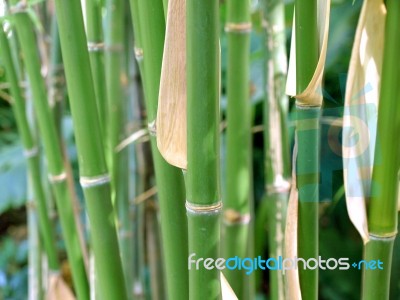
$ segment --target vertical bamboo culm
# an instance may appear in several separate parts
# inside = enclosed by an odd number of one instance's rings
[[[387,15],[386,20],[380,98],[379,102],[377,132],[377,144],[375,154],[373,170],[371,200],[368,215],[369,239],[365,247],[364,258],[367,262],[371,260],[381,261],[382,265],[376,269],[364,267],[362,299],[366,300],[379,299],[389,299],[390,278],[394,243],[397,233],[398,213],[398,180],[400,161],[400,144],[392,141],[397,140],[400,129],[400,109],[398,105],[400,97],[400,69],[398,63],[398,50],[400,46],[400,2],[395,0],[386,0]]]
[[[296,170],[297,184],[299,194],[298,221],[298,256],[306,260],[310,258],[318,258],[318,217],[319,195],[319,124],[320,106],[306,106],[300,101],[296,101],[297,119],[296,133],[298,146],[298,150]],[[313,75],[317,65],[319,54],[319,45],[317,21],[317,0],[304,1],[302,0],[295,0],[295,7],[296,51],[296,87],[298,93],[304,91],[308,85]],[[300,286],[303,299],[318,299],[318,269],[310,270],[299,267]]]
[[[227,258],[236,256],[243,257],[249,257],[250,233],[250,202],[252,198],[251,193],[251,124],[251,110],[249,77],[250,59],[250,35],[251,31],[250,12],[250,0],[228,0],[227,5],[227,22],[224,27],[228,38],[227,93],[228,101],[227,118],[226,183],[226,197],[223,201],[224,205],[224,231],[223,256]],[[239,299],[248,299],[248,276],[241,270],[227,270],[223,272]]]
[[[67,176],[64,166],[62,152],[56,130],[56,128],[47,99],[45,85],[41,73],[39,56],[37,52],[36,43],[33,27],[28,14],[24,11],[19,11],[14,14],[14,22],[22,52],[26,69],[32,90],[34,108],[43,142],[46,157],[48,165],[49,179],[54,190],[57,207],[66,244],[67,252],[72,272],[75,290],[78,296],[83,299],[88,299],[89,290],[86,272],[78,235],[72,205],[72,196],[68,187]]]
[[[212,0],[187,0],[186,18],[187,22],[186,32],[187,82],[187,172],[186,180],[187,186],[187,200],[186,205],[188,222],[189,244],[189,260],[201,257],[217,259],[220,254],[220,214],[222,206],[220,193],[219,148],[219,80],[220,74],[219,65],[219,2]],[[201,266],[198,271],[192,264],[189,271],[189,299],[193,300],[214,299],[220,299],[221,295],[220,278],[219,269],[208,270]]]
[[[127,297],[119,250],[118,242],[113,210],[111,202],[110,179],[107,169],[103,144],[103,136],[101,131],[95,92],[90,65],[87,40],[85,34],[80,0],[72,0],[68,1],[56,0],[55,5],[57,19],[59,26],[59,31],[72,116],[74,122],[75,136],[78,153],[80,172],[80,182],[83,189],[89,218],[96,273],[96,288],[103,299],[126,299]],[[72,36],[74,40],[73,45],[71,41]]]

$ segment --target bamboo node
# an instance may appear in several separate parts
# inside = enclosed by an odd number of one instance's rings
[[[266,191],[268,195],[275,194],[286,193],[290,191],[291,184],[290,183],[290,182],[281,177],[279,177],[271,184],[267,184],[266,187]]]
[[[134,52],[136,60],[139,61],[143,60],[143,50],[142,48],[134,47]]]
[[[57,175],[55,175],[49,174],[48,178],[51,183],[59,183],[65,181],[67,179],[67,175],[65,171],[63,171],[63,172]]]
[[[36,146],[33,147],[29,149],[25,149],[23,152],[25,157],[28,158],[34,157],[34,156],[38,155],[39,152],[39,148]]]
[[[25,203],[27,209],[30,210],[36,210],[36,204],[34,200],[33,199],[28,201],[27,200],[26,205]]]
[[[249,33],[251,32],[252,26],[251,22],[235,23],[228,23],[230,22],[226,23],[225,28],[224,27],[225,32],[238,33],[240,34]]]
[[[108,183],[110,182],[110,177],[108,173],[97,176],[89,177],[80,177],[80,183],[83,189],[90,188]]]
[[[104,51],[104,43],[100,42],[89,42],[87,43],[88,51],[91,52],[95,52]]]
[[[371,240],[380,241],[388,241],[386,242],[392,241],[396,238],[397,234],[397,232],[392,232],[385,235],[386,236],[381,236],[375,235],[370,233],[369,235],[369,239]]]
[[[249,213],[242,214],[239,212],[233,209],[228,209],[224,211],[224,216],[223,220],[226,225],[245,225],[250,223],[251,217]]]
[[[194,213],[218,213],[221,211],[222,207],[223,206],[221,201],[218,202],[213,204],[207,205],[202,205],[191,203],[187,201],[186,200],[186,204],[185,204],[187,212]]]
[[[147,128],[148,126],[148,130],[150,135],[155,137],[156,135],[156,122],[154,119],[152,122],[148,123]]]
[[[27,11],[28,6],[27,1],[23,0],[21,0],[14,5],[10,7],[10,13],[12,14],[23,13]]]

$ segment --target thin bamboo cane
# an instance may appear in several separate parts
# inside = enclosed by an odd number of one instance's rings
[[[283,107],[289,102],[285,93],[286,70],[287,62],[285,44],[284,5],[283,1],[265,1],[264,6],[266,37],[267,56],[266,67],[267,71],[266,78],[267,82],[266,86],[267,94],[266,101],[264,107],[264,119],[265,129],[264,133],[265,157],[266,189],[266,197],[265,201],[269,201],[268,210],[268,216],[267,220],[269,233],[269,256],[274,257],[283,256],[285,219],[290,185],[287,179],[288,174],[289,148],[287,137],[286,114],[287,108]],[[270,273],[270,281],[271,299],[285,299],[285,293],[283,273],[279,270]]]
[[[130,209],[132,215],[133,237],[135,242],[133,246],[132,261],[133,259],[133,294],[135,299],[144,299],[144,279],[143,277],[145,245],[143,223],[144,225],[144,204],[133,202]],[[135,155],[134,164],[135,166],[133,192],[130,196],[135,197],[145,192],[147,183],[147,174],[149,169],[152,169],[152,161],[150,155],[150,147],[148,143],[138,143],[135,148]],[[131,86],[131,98],[133,101],[133,118],[139,129],[145,121],[144,102],[141,84],[139,80],[139,69],[134,60],[128,60],[130,64],[130,69],[129,74]],[[138,41],[138,36],[135,36],[135,45]],[[126,53],[130,54],[130,50]]]
[[[74,121],[76,142],[79,156],[81,183],[84,190],[91,231],[91,238],[95,260],[95,265],[99,295],[105,299],[123,299],[127,298],[120,256],[111,200],[109,178],[106,165],[99,118],[97,112],[95,93],[91,72],[80,2],[76,0],[66,1],[56,0],[55,5],[59,29],[61,45],[70,99],[71,110]],[[74,37],[74,44],[69,40]]]
[[[55,125],[48,106],[45,87],[43,79],[41,78],[39,57],[34,46],[36,42],[31,22],[27,13],[23,12],[17,12],[14,16],[16,30],[23,55],[28,76],[32,89],[34,106],[38,121],[39,129],[41,133],[49,170],[49,176],[55,195],[61,223],[65,238],[67,251],[71,266],[75,288],[77,293],[80,298],[84,299],[88,298],[89,291],[85,267],[78,237],[76,234],[77,228],[75,223],[71,201],[72,196],[68,188],[67,177],[65,172],[61,149],[59,144]]]
[[[151,297],[152,300],[159,300],[164,299],[165,295],[164,278],[163,266],[162,261],[162,249],[161,245],[160,236],[159,223],[157,219],[157,208],[156,204],[153,199],[146,201],[145,223],[146,225],[146,245],[150,270],[150,275]]]
[[[38,216],[35,208],[35,204],[34,200],[28,200],[27,204],[28,212],[27,210],[28,220],[27,222],[28,226],[28,245],[29,249],[28,260],[28,300],[39,300],[43,299],[42,278],[41,266],[42,258],[42,246],[40,242],[38,226]]]
[[[387,14],[385,26],[384,52],[383,56],[382,75],[377,128],[377,146],[374,159],[372,193],[368,216],[369,240],[365,246],[365,260],[368,262],[372,260],[382,261],[381,269],[378,262],[377,268],[364,265],[362,298],[366,300],[373,299],[389,299],[390,278],[394,240],[397,234],[398,217],[397,213],[398,201],[398,175],[400,163],[400,144],[392,141],[397,137],[400,129],[400,110],[397,103],[400,98],[400,69],[397,63],[397,52],[400,46],[400,33],[398,29],[400,25],[400,1],[390,0],[386,2]]]
[[[189,255],[195,253],[197,258],[201,257],[217,259],[220,254],[220,216],[221,206],[219,176],[219,84],[219,17],[218,2],[211,0],[200,1],[194,0],[187,0],[187,51],[187,135],[188,139],[187,146],[187,155],[188,167],[186,180],[187,186],[187,200],[186,204],[189,236]],[[203,266],[197,271],[193,266],[189,271],[189,298],[193,300],[200,299],[220,299],[221,293],[219,269],[206,270]]]
[[[107,124],[107,96],[105,80],[104,53],[104,47],[101,12],[102,8],[102,2],[97,0],[85,0],[86,8],[85,6],[86,20],[86,30],[88,42],[88,48],[95,91],[97,107],[99,115],[100,125],[105,138],[105,124]]]
[[[249,234],[251,190],[251,142],[252,138],[251,129],[251,108],[249,83],[250,43],[251,24],[250,19],[250,1],[231,0],[227,1],[227,22],[224,27],[228,38],[227,92],[228,103],[227,112],[226,189],[224,203],[224,224],[225,228],[223,250],[223,256],[227,258],[236,256],[243,257],[249,257]],[[228,270],[223,272],[239,299],[250,299],[245,287],[247,276],[242,270]]]
[[[128,162],[120,160],[123,158],[127,159],[126,152],[119,152],[115,151],[116,146],[120,143],[123,123],[125,119],[124,115],[126,102],[124,98],[121,81],[123,74],[123,69],[124,31],[124,2],[119,0],[108,0],[106,3],[106,24],[104,50],[106,88],[107,92],[107,113],[105,126],[106,140],[106,158],[110,172],[111,178],[111,189],[112,201],[116,214],[117,229],[121,229],[121,224],[118,217],[118,208],[125,203],[130,203],[126,193],[128,178],[123,175],[127,173]],[[127,276],[129,265],[123,266],[126,284],[128,284],[128,280]],[[126,238],[125,234],[118,236],[121,250],[123,242]],[[121,256],[124,261],[126,257],[127,253],[123,252],[125,256]]]
[[[25,110],[25,102],[21,92],[17,73],[13,63],[13,59],[7,38],[3,30],[1,28],[0,35],[1,55],[3,59],[7,73],[7,77],[11,86],[11,91],[13,98],[13,111],[16,118],[17,124],[25,151],[25,155],[28,163],[29,177],[38,210],[39,220],[39,227],[46,252],[50,269],[55,272],[59,272],[59,263],[57,255],[57,250],[55,244],[55,237],[47,211],[47,207],[44,190],[41,181],[39,153],[39,149],[29,126]]]
[[[131,2],[132,17],[134,24],[136,50],[142,41],[143,48],[141,52],[143,61],[138,61],[144,83],[144,89],[149,127],[151,134],[151,146],[155,169],[158,197],[160,209],[161,231],[163,246],[166,277],[168,299],[188,299],[188,273],[186,260],[181,258],[188,257],[187,242],[187,228],[184,205],[185,191],[183,177],[180,170],[168,164],[162,157],[157,148],[153,124],[156,118],[162,59],[165,25],[162,0],[140,0]]]
[[[49,102],[57,129],[57,134],[60,140],[60,145],[62,142],[62,117],[64,109],[64,93],[65,81],[62,63],[62,58],[59,38],[57,21],[54,15],[52,19],[51,30],[50,59],[48,78],[47,83],[49,91]]]
[[[84,235],[84,229],[80,218],[81,206],[76,195],[72,170],[65,144],[63,138],[63,117],[65,101],[65,80],[60,43],[57,20],[55,15],[53,15],[51,25],[51,41],[48,78],[49,102],[55,124],[56,124],[58,140],[63,153],[64,167],[65,165],[68,186],[72,197],[72,205],[80,243],[87,273],[88,273],[89,258]]]
[[[297,112],[297,131],[298,151],[296,171],[297,183],[299,194],[298,239],[299,241],[298,250],[298,256],[306,260],[318,257],[318,231],[319,171],[319,121],[320,107],[302,106],[298,100],[296,104]],[[295,9],[296,47],[296,91],[300,93],[306,89],[313,75],[316,68],[319,56],[319,39],[317,23],[317,1],[313,0],[307,1],[295,0]],[[318,299],[318,268],[313,270],[309,269],[305,270],[302,266],[299,266],[300,287],[303,299]]]
[[[125,107],[124,95],[121,82],[122,74],[124,42],[124,5],[123,1],[117,0],[108,0],[106,3],[105,50],[104,54],[106,75],[107,97],[107,120],[105,128],[106,134],[106,159],[111,177],[111,188],[112,202],[117,213],[118,202],[129,202],[129,198],[124,198],[124,191],[118,188],[123,187],[123,182],[127,183],[127,178],[123,176],[124,168],[126,171],[127,163],[120,164],[121,154],[124,152],[118,152],[114,150],[120,142],[124,118],[123,114]],[[120,225],[117,219],[118,226]]]

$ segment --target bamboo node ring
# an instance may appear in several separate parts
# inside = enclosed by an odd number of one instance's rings
[[[252,28],[252,26],[251,22],[246,22],[242,23],[226,23],[225,28],[224,27],[225,32],[238,33],[250,33]]]
[[[100,42],[89,42],[87,43],[88,51],[91,52],[95,52],[104,51],[104,43]]]
[[[134,47],[134,51],[135,57],[137,61],[141,61],[143,58],[143,50],[142,48]]]
[[[394,233],[390,233],[384,236],[380,236],[376,235],[370,233],[369,236],[370,240],[383,241],[387,241],[387,242],[391,241],[395,239],[397,235],[397,232],[392,232]]]
[[[22,13],[26,12],[28,7],[27,2],[28,1],[23,0],[16,3],[16,4],[10,7],[10,13],[13,14]]]
[[[37,146],[35,146],[30,149],[26,149],[23,151],[24,155],[26,158],[30,158],[36,156],[39,152],[39,150]]]
[[[228,209],[224,211],[224,216],[223,220],[226,225],[245,225],[250,223],[251,219],[250,213],[241,214],[241,213],[233,209]]]
[[[220,201],[216,203],[208,205],[202,205],[191,203],[187,201],[186,200],[186,204],[185,204],[187,212],[196,213],[218,213],[221,211],[222,207],[222,202]]]
[[[84,188],[89,188],[105,184],[110,182],[110,179],[109,174],[104,174],[102,175],[90,177],[80,177],[80,183],[83,189]]]
[[[148,123],[147,127],[148,127],[149,134],[152,136],[156,136],[157,131],[156,130],[156,123],[154,119],[152,122]]]
[[[62,182],[67,179],[67,175],[65,171],[63,171],[63,172],[57,175],[55,175],[49,174],[49,181],[52,183],[58,183]]]
[[[290,182],[286,180],[281,178],[281,179],[276,181],[271,184],[267,184],[266,186],[266,190],[268,194],[276,194],[288,192],[290,191],[290,186],[291,188]]]
[[[30,210],[35,210],[36,208],[36,204],[34,200],[30,200],[25,203],[27,204],[25,204],[27,209]]]

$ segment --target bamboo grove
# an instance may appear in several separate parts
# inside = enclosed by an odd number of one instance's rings
[[[223,0],[67,0],[0,0],[0,67],[6,76],[0,94],[12,109],[27,167],[29,259],[29,299],[191,299],[339,299],[327,296],[324,282],[343,250],[324,260],[329,271],[319,265],[322,254],[330,253],[322,243],[326,214],[343,202],[345,206],[343,221],[348,223],[360,257],[354,261],[361,287],[355,284],[361,299],[398,299],[400,279],[397,238],[399,199],[398,191],[400,159],[398,136],[400,129],[400,68],[395,54],[400,45],[400,2],[396,0],[356,0],[351,5],[355,15],[343,100],[327,134],[323,131],[330,105],[324,80],[335,41],[333,3],[329,0]],[[339,159],[340,185],[326,200],[324,181],[324,142],[329,143]],[[70,144],[65,137],[65,121],[68,117],[73,121],[73,142],[78,168],[70,156]],[[67,280],[63,268],[67,264],[72,280]],[[297,259],[297,267],[286,264]],[[329,134],[337,134],[334,142]]]

